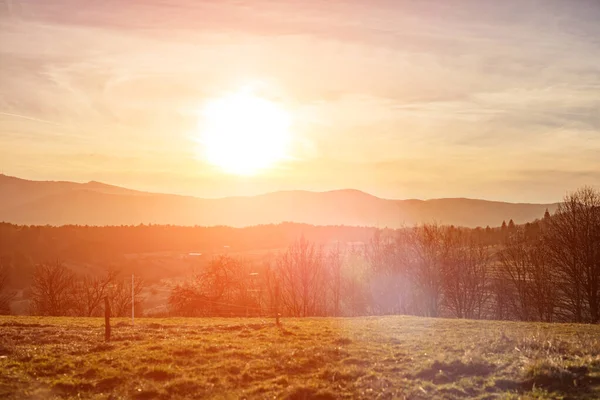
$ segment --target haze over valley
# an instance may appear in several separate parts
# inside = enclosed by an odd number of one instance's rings
[[[118,225],[159,224],[215,226],[222,225],[238,227],[286,222],[306,223],[316,225],[340,225],[396,228],[434,222],[442,224],[470,227],[498,226],[504,221],[512,220],[519,224],[530,222],[543,216],[546,209],[553,212],[558,204],[536,204],[497,202],[473,199],[392,200],[379,198],[357,190],[341,190],[325,192],[293,191],[284,191],[255,196],[207,199],[185,196],[142,192],[96,182],[81,183],[45,181],[30,181],[0,174],[0,221],[32,225],[63,225],[68,224],[91,225]]]

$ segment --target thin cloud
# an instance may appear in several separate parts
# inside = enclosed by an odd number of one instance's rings
[[[13,113],[3,112],[0,111],[0,115],[15,118],[32,121],[50,125],[62,127],[66,127],[66,126],[57,122],[52,121],[24,115],[18,114]]]

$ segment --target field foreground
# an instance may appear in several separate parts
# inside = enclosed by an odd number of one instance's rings
[[[103,319],[94,318],[0,317],[0,398],[136,398],[140,399],[183,398],[283,398],[287,399],[386,398],[600,398],[600,326],[431,319],[395,316],[391,317],[301,319],[282,319],[282,327],[276,327],[272,320],[252,319],[139,319],[134,327],[126,319],[113,319],[113,337],[111,343],[104,343]]]

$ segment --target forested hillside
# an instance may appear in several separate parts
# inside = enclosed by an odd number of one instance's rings
[[[586,322],[598,322],[600,317],[600,195],[594,189],[584,188],[566,197],[553,215],[548,211],[538,220],[521,225],[504,221],[499,227],[467,228],[435,224],[427,224],[393,230],[387,229],[291,224],[269,225],[244,228],[215,227],[139,226],[102,227],[74,226],[53,227],[0,225],[0,256],[3,280],[3,312],[14,312],[16,299],[19,312],[46,315],[96,315],[100,310],[100,299],[110,294],[115,308],[125,314],[131,305],[131,274],[136,274],[135,301],[140,314],[145,307],[148,314],[196,316],[254,316],[279,314],[298,317],[317,316],[404,314],[466,318]]]

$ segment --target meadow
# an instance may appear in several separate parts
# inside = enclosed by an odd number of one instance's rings
[[[281,327],[267,319],[218,319],[138,319],[134,327],[128,319],[112,319],[112,341],[104,342],[103,318],[9,317],[0,317],[0,398],[16,399],[79,398],[106,399],[233,398],[333,399],[338,398],[409,399],[500,398],[600,398],[600,325],[557,324],[440,319],[400,316],[378,317],[282,319]]]

